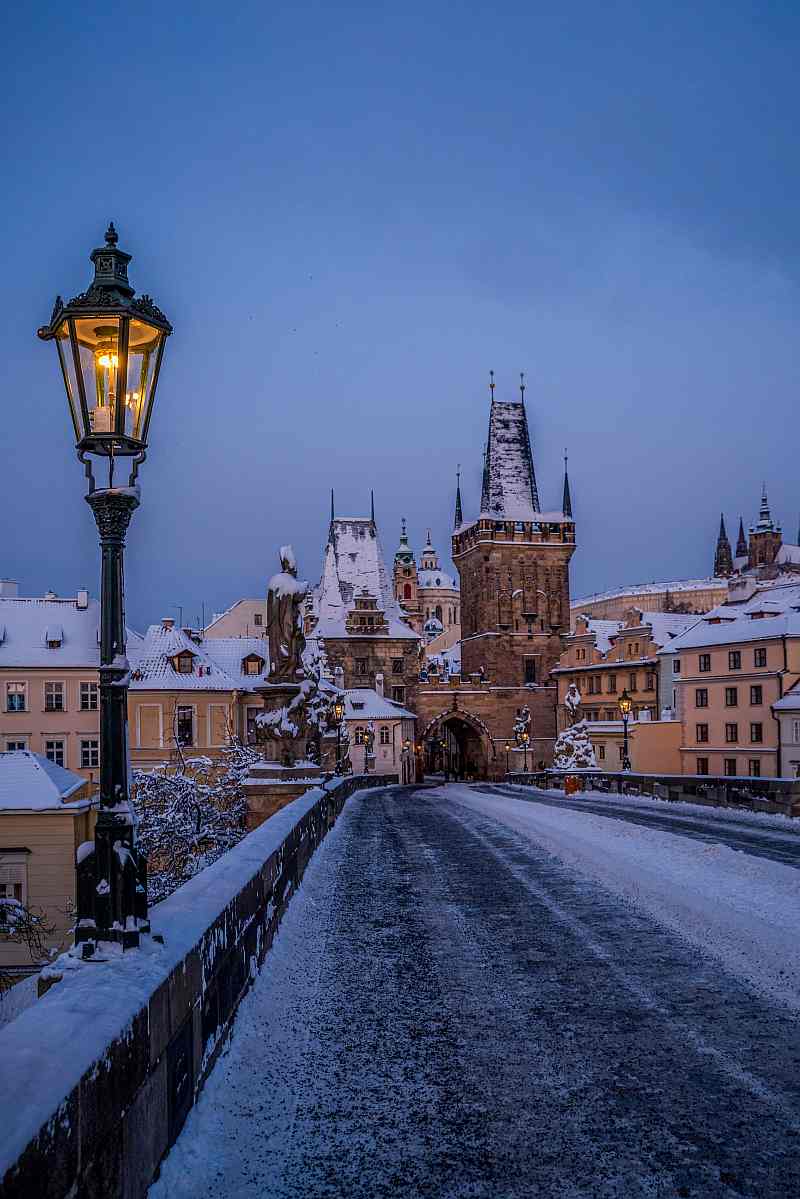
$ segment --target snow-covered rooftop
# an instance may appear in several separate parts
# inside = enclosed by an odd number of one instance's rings
[[[418,573],[418,588],[439,588],[455,590],[459,590],[459,583],[451,576],[445,572],[437,569],[438,570],[420,570]]]
[[[700,579],[678,580],[666,582],[655,582],[620,587],[606,592],[596,593],[571,601],[570,607],[575,610],[589,603],[631,596],[657,594],[668,592],[682,592],[715,589],[725,589],[728,584],[728,580],[724,578],[711,577]]]
[[[265,682],[270,667],[264,638],[211,638],[198,644],[182,630],[162,624],[149,626],[141,644],[129,647],[129,657],[133,673],[130,686],[132,690],[164,689],[169,690],[214,691],[250,690]],[[193,655],[192,674],[182,674],[175,670],[172,659],[185,651]],[[261,671],[255,675],[244,674],[243,659],[256,654],[264,662]]]
[[[90,667],[96,669],[99,664],[99,633],[100,611],[98,601],[90,600],[87,607],[79,607],[77,599],[0,598],[0,667]]]
[[[84,778],[50,761],[46,757],[24,750],[0,753],[0,811],[63,811],[65,807],[73,811],[89,806],[89,799],[69,801],[71,796],[86,784]]]
[[[406,718],[415,720],[416,716],[401,705],[379,695],[374,689],[348,689],[344,691],[345,703],[345,720],[369,720],[378,719],[382,720]]]
[[[319,622],[314,632],[317,638],[346,636],[346,619],[357,595],[366,590],[377,599],[377,608],[384,611],[389,628],[388,637],[416,639],[416,635],[402,619],[400,607],[394,597],[375,524],[370,518],[336,518],[331,522],[328,542],[326,546],[321,582],[313,592],[313,610]]]
[[[733,604],[722,604],[698,619],[687,631],[665,646],[660,652],[671,653],[693,648],[735,643],[740,641],[751,642],[790,636],[800,636],[800,584],[796,583],[760,588],[743,603]]]
[[[775,561],[778,565],[791,564],[796,564],[800,565],[800,546],[787,543],[783,543],[780,548],[776,556]]]

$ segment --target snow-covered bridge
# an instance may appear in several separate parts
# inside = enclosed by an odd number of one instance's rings
[[[393,788],[356,794],[309,867],[260,976],[241,1006],[232,1037],[150,1191],[153,1199],[212,1196],[786,1196],[800,1193],[800,1089],[798,836],[786,820],[671,809],[644,801],[616,805],[597,797],[584,809],[523,789],[450,787],[434,790]]]

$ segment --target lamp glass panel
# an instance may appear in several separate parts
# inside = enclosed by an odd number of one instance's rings
[[[164,336],[162,331],[138,319],[131,319],[129,329],[127,379],[125,398],[125,434],[141,441],[147,424],[148,413],[154,398],[155,372],[160,344]]]
[[[76,437],[76,442],[81,440],[86,431],[83,427],[83,422],[77,374],[77,368],[75,363],[70,339],[68,322],[64,321],[56,333],[55,337],[60,363]]]
[[[89,420],[88,434],[101,435],[114,433],[118,366],[119,362],[119,331],[120,317],[95,315],[75,320],[75,326],[79,347],[81,373],[83,377]]]

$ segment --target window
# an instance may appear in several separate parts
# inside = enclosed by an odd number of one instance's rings
[[[645,690],[655,690],[655,677],[653,673],[647,673],[645,680]]]
[[[792,740],[795,744],[800,744],[800,720],[796,719],[792,723],[792,727],[793,731]]]
[[[91,682],[80,682],[80,711],[94,711],[98,710],[98,703],[99,687],[97,683]]]
[[[748,772],[751,777],[761,777],[761,763],[760,759],[750,759],[748,763]]]
[[[392,700],[397,703],[401,704],[405,703],[405,686],[394,686],[392,689]]]
[[[357,726],[355,732],[355,744],[360,745],[364,744],[364,733],[365,731],[363,726]]]
[[[754,650],[754,665],[757,667],[766,667],[767,663],[767,652],[765,647],[761,647]]]
[[[27,853],[9,853],[4,851],[0,864],[0,899],[6,899],[15,900],[24,905],[28,903],[27,886]]]
[[[7,740],[5,744],[6,752],[22,751],[26,749],[27,747],[25,740],[21,740]]]
[[[26,710],[26,684],[21,682],[8,682],[6,685],[6,712],[22,712]]]
[[[698,757],[696,761],[696,771],[698,775],[708,775],[708,767],[709,761],[707,757]]]
[[[193,731],[193,710],[191,706],[177,706],[175,720],[175,733],[179,746],[193,746],[194,742]]]
[[[698,708],[704,708],[708,707],[708,690],[705,688],[697,688],[695,692],[695,706]]]
[[[80,744],[80,754],[81,768],[86,769],[99,767],[99,740],[95,739],[83,739]]]
[[[607,689],[610,694],[616,693],[617,687],[617,680],[615,674],[609,674],[608,677]]]
[[[382,726],[380,729],[379,739],[382,746],[388,746],[390,743],[390,729],[386,726]]]
[[[750,726],[750,737],[751,743],[763,743],[763,724],[759,722],[753,722]]]
[[[726,743],[738,743],[738,723],[725,723],[725,739]]]
[[[63,767],[65,762],[64,745],[64,740],[45,740],[45,755],[47,759],[56,764]]]
[[[711,657],[709,653],[699,654],[698,662],[699,672],[710,672],[711,668]]]
[[[363,676],[367,674],[367,658],[355,658],[355,674]]]
[[[246,732],[247,742],[250,746],[256,743],[256,731],[257,727],[256,720],[256,716],[262,709],[257,706],[248,706],[246,709]]]
[[[403,658],[392,658],[391,671],[393,675],[403,675]]]
[[[752,685],[750,688],[750,702],[751,706],[760,706],[763,702],[763,690],[761,685]]]
[[[604,719],[607,721],[612,721],[617,719],[617,714],[614,709],[606,709],[604,713]]]
[[[734,687],[725,687],[725,707],[734,707],[738,706],[738,688]]]
[[[707,743],[709,739],[709,727],[707,723],[698,723],[696,726],[696,739],[697,743]]]
[[[405,599],[410,599],[412,596],[412,588],[409,583],[405,583],[403,589],[403,595]]]
[[[728,664],[729,670],[737,670],[741,669],[741,652],[737,650],[728,652]]]
[[[266,661],[255,654],[253,654],[243,659],[243,673],[248,676],[256,676],[260,674],[264,667]]]
[[[606,755],[605,750],[605,745],[598,745],[598,757],[601,761],[605,760]]]
[[[576,650],[576,661],[585,661],[586,656],[586,652],[585,648],[581,647]]]
[[[176,672],[180,674],[189,675],[193,673],[193,655],[188,650],[177,655],[173,660]]]
[[[724,772],[726,776],[735,776],[737,772],[737,762],[736,758],[724,758]]]
[[[672,671],[674,675],[680,674],[681,670],[681,662],[679,658],[674,658],[672,662]]]
[[[536,683],[536,659],[533,657],[525,657],[524,661],[525,685],[531,685]],[[599,678],[597,681],[597,689],[599,693]]]
[[[255,626],[263,626],[263,613],[255,613],[253,618]]]
[[[618,750],[618,754],[620,762],[624,761],[624,747],[619,745]]]
[[[52,712],[60,712],[64,711],[64,686],[63,682],[45,682],[45,711]]]
[[[631,673],[629,676],[629,687],[630,691],[637,691],[637,677],[636,673]]]

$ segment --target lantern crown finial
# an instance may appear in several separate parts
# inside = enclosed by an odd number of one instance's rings
[[[110,221],[105,234],[105,241],[108,246],[116,246],[118,242],[118,235],[113,221]]]

